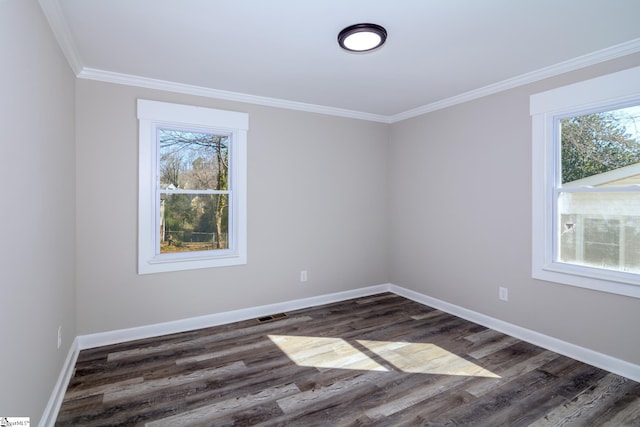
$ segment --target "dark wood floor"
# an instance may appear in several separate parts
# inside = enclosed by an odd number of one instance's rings
[[[279,426],[450,426],[469,425],[492,426],[615,426],[640,425],[640,384],[392,294],[381,294],[287,313],[286,317],[260,323],[255,320],[81,351],[56,424],[60,426],[129,425],[166,426],[245,426],[250,425]]]

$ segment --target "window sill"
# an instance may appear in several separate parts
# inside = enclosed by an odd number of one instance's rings
[[[544,267],[534,267],[532,275],[534,279],[542,280],[577,287],[636,298],[640,298],[640,285],[635,279],[638,275],[625,273],[621,273],[593,268],[576,266],[560,263],[553,263]]]

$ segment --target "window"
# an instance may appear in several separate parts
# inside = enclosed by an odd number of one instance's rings
[[[141,274],[246,264],[246,138],[248,127],[248,114],[145,100],[138,100],[139,138],[139,201],[138,272]]]
[[[640,298],[640,67],[620,72],[533,95],[530,100],[532,120],[532,193],[533,197],[532,274],[534,278]]]

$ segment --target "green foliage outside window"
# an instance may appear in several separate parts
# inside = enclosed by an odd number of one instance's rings
[[[619,110],[584,115],[563,119],[561,123],[561,156],[562,184],[613,170],[640,162],[640,143],[636,140],[636,136],[630,132],[625,123],[627,119],[620,115]]]
[[[229,170],[229,136],[176,130],[159,130],[160,150],[160,194],[161,212],[160,253],[182,251],[196,251],[228,248],[229,208],[228,180]]]

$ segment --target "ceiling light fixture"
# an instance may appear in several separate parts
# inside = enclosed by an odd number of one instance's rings
[[[345,28],[338,34],[338,44],[344,49],[351,52],[365,52],[373,50],[381,46],[385,43],[387,36],[386,30],[380,25],[368,23],[360,23]]]

